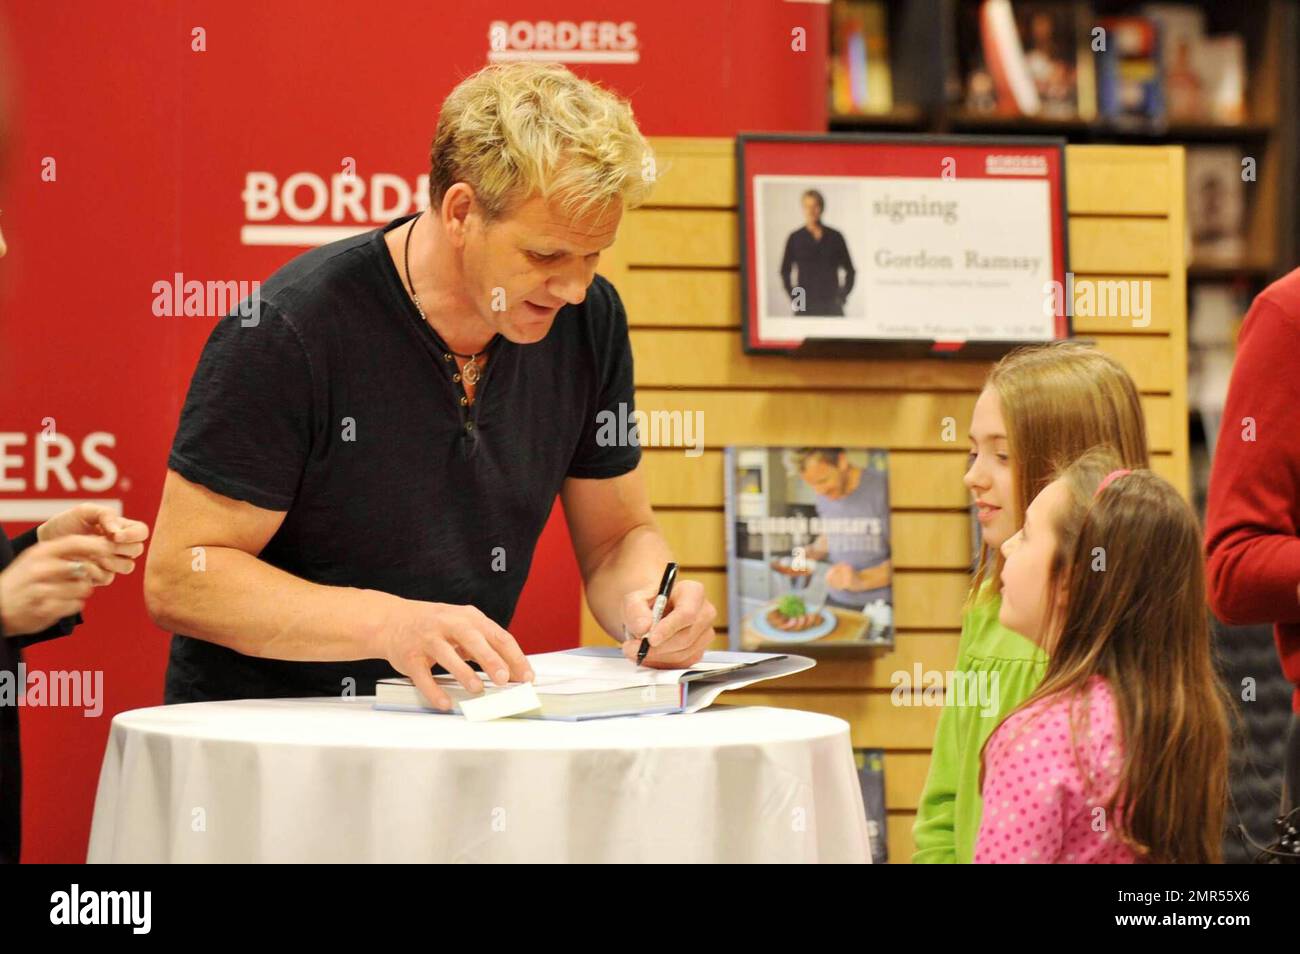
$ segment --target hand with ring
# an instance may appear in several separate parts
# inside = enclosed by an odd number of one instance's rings
[[[99,562],[113,558],[113,541],[105,537],[93,535],[70,535],[48,542],[39,542],[23,551],[0,574],[0,631],[6,636],[26,635],[41,632],[63,618],[81,612],[96,583],[96,575],[107,575],[99,567]]]
[[[115,510],[100,504],[82,503],[58,514],[37,528],[39,541],[48,542],[75,535],[96,535],[108,539],[113,545],[107,556],[89,558],[89,564],[77,569],[78,577],[87,576],[97,586],[109,585],[118,574],[129,574],[133,572],[136,560],[144,553],[144,541],[148,538],[149,528],[145,523],[120,516]]]

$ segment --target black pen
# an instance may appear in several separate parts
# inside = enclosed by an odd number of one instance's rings
[[[660,622],[673,588],[678,569],[678,563],[670,562],[666,566],[656,598],[653,606],[651,627],[643,638],[637,654],[637,665],[642,665],[650,649],[648,634]]]

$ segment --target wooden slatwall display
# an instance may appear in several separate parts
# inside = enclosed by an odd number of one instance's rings
[[[928,766],[938,707],[891,705],[891,673],[950,669],[955,661],[969,552],[968,495],[961,481],[967,454],[965,431],[989,364],[928,360],[803,360],[781,356],[747,356],[741,351],[739,259],[734,143],[729,139],[654,139],[660,180],[650,206],[627,213],[617,243],[600,269],[618,288],[629,315],[639,409],[704,413],[705,452],[692,458],[679,447],[646,447],[642,465],[659,522],[687,577],[702,581],[719,612],[718,648],[726,648],[726,617],[723,447],[733,444],[869,446],[889,449],[896,634],[896,650],[875,658],[822,657],[812,671],[725,696],[726,702],[790,707],[833,714],[850,722],[854,747],[884,748],[890,860],[907,862],[912,852],[911,828]],[[1066,152],[1070,266],[1078,278],[1151,280],[1153,311],[1149,326],[1136,329],[1130,319],[1075,317],[1075,335],[1092,338],[1130,370],[1142,394],[1156,469],[1188,496],[1183,149],[1179,147],[1069,146]],[[584,605],[582,643],[611,643]],[[959,441],[944,443],[941,421],[956,418]]]

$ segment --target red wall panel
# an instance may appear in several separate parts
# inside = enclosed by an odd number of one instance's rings
[[[119,500],[128,515],[154,521],[169,445],[191,371],[215,317],[159,317],[153,313],[154,283],[173,279],[250,281],[264,278],[304,247],[302,233],[275,229],[276,240],[299,244],[248,244],[247,225],[370,228],[409,209],[399,203],[404,188],[416,203],[439,105],[454,83],[489,60],[492,23],[503,22],[507,55],[539,56],[539,37],[577,38],[571,68],[628,96],[648,135],[730,136],[741,130],[825,130],[826,6],[768,0],[662,0],[616,3],[554,0],[361,4],[346,2],[13,2],[0,3],[5,138],[0,146],[0,210],[11,253],[0,264],[0,519],[11,536],[32,523],[32,508],[58,509],[61,499]],[[29,668],[104,670],[104,715],[85,719],[80,709],[26,709],[23,714],[26,780],[24,861],[82,861],[101,759],[113,713],[160,703],[168,637],[146,617],[138,573],[93,596],[84,626],[72,637],[29,651]],[[579,576],[558,506],[542,539],[512,630],[529,652],[576,644]],[[302,173],[290,205],[264,221],[244,197],[250,173],[265,173],[279,184]],[[359,218],[347,201],[313,214],[314,183],[328,184],[350,158],[365,189]],[[62,467],[49,465],[62,445],[41,445],[40,432],[51,428],[71,441],[72,456]],[[807,51],[791,50],[796,27],[807,30]],[[371,191],[378,185],[388,205],[371,211]],[[206,50],[194,50],[197,28]]]

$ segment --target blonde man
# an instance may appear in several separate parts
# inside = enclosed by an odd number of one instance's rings
[[[648,506],[634,433],[611,436],[600,421],[633,411],[632,360],[623,305],[611,283],[595,274],[600,253],[613,244],[624,208],[641,203],[650,188],[651,153],[624,101],[554,65],[489,66],[461,82],[445,101],[433,140],[429,210],[297,257],[263,283],[256,320],[233,312],[218,324],[199,359],[174,443],[145,580],[150,615],[173,633],[165,700],[371,693],[376,679],[403,672],[441,709],[451,704],[429,674],[439,664],[473,692],[484,685],[471,660],[495,683],[532,678],[525,655],[507,630],[553,500],[560,494],[592,611],[609,634],[646,634],[656,585],[671,555]],[[715,613],[698,582],[679,580],[669,610],[652,634],[648,665],[673,668],[697,661],[712,639]]]

